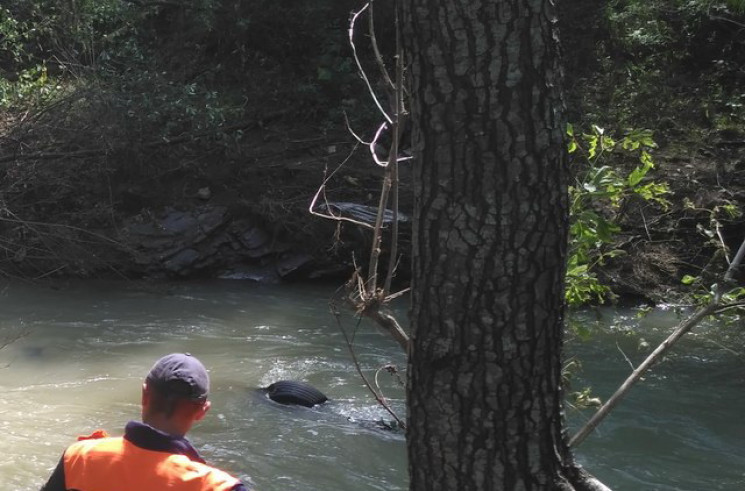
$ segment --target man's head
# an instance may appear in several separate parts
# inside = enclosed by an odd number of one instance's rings
[[[185,434],[191,427],[193,423],[203,418],[210,406],[207,399],[209,392],[209,377],[204,366],[199,360],[187,353],[174,353],[160,358],[153,366],[147,376],[143,385],[142,402],[142,413],[143,421],[157,428],[172,434]]]

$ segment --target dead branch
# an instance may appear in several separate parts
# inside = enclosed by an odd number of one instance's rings
[[[351,48],[352,48],[353,56],[359,72],[367,86],[369,92],[378,109],[388,123],[394,122],[383,108],[362,65],[358,55],[354,39],[355,25],[356,21],[361,14],[370,7],[370,3],[366,3],[359,11],[353,13],[350,22],[350,26],[348,30],[348,37]]]
[[[397,46],[395,86],[391,81],[376,42],[372,17],[372,0],[352,15],[348,35],[354,58],[361,76],[365,82],[371,97],[385,121],[378,128],[371,142],[365,142],[351,128],[347,119],[347,128],[357,142],[355,149],[361,144],[367,146],[374,163],[385,170],[375,220],[367,277],[365,281],[356,266],[351,278],[343,287],[343,303],[355,311],[358,318],[357,327],[363,316],[368,317],[382,330],[397,342],[408,355],[410,343],[409,337],[393,315],[383,310],[385,305],[404,292],[389,295],[392,280],[397,262],[398,217],[398,179],[399,143],[405,119],[403,81],[402,49],[399,37],[398,15],[396,15]],[[381,75],[389,92],[393,118],[384,110],[360,61],[354,41],[355,21],[368,8],[370,36]],[[368,224],[333,214],[325,195],[326,185],[333,176],[351,157],[352,153],[329,175],[324,170],[324,180],[311,201],[309,210],[311,214],[340,222],[345,220],[370,229]],[[332,311],[343,334],[356,369],[366,386],[378,402],[395,420],[402,429],[406,425],[391,409],[377,383],[377,372],[375,378],[376,388],[368,381],[357,360],[352,337],[342,327],[339,314],[332,303]],[[383,226],[389,199],[393,202],[392,218],[391,253],[386,277],[381,288],[378,279],[378,264],[381,253],[383,234]],[[392,132],[392,142],[385,162],[377,154],[378,141],[384,131],[389,128]],[[321,214],[315,211],[316,205],[322,195],[329,213]]]
[[[396,80],[394,93],[396,122],[391,149],[389,156],[389,164],[391,168],[392,202],[392,206],[394,213],[391,236],[392,240],[386,279],[383,288],[384,295],[388,295],[390,291],[392,280],[396,270],[398,251],[398,241],[399,225],[398,221],[399,201],[399,176],[398,172],[400,141],[408,114],[404,106],[403,79],[403,53],[401,41],[398,14],[398,9],[396,9],[396,44],[397,48],[396,59]]]
[[[381,53],[378,46],[374,25],[374,15],[373,8],[374,0],[369,1],[368,26],[368,31],[370,36],[372,49],[384,82],[391,90],[395,90],[397,86],[390,77]]]
[[[393,315],[376,310],[367,313],[365,314],[373,320],[396,340],[406,353],[408,353],[410,341],[408,336]]]
[[[0,340],[0,350],[2,350],[13,343],[29,335],[31,332],[30,328],[23,326],[25,327],[19,327],[17,331],[10,334],[4,335]],[[3,368],[7,368],[7,364],[6,366]]]
[[[13,218],[8,218],[0,217],[0,222],[13,223],[23,225],[34,231],[39,236],[47,236],[51,234],[40,231],[36,227],[40,226],[52,228],[66,229],[78,232],[95,238],[113,245],[122,250],[126,250],[127,252],[134,253],[132,249],[120,242],[103,235],[79,227],[63,224],[59,224],[43,222],[23,220],[15,214],[6,208],[2,211],[10,215]]]
[[[309,206],[309,213],[319,217],[340,222],[347,222],[370,229],[374,227],[365,222],[338,215],[333,214],[332,209],[326,197],[325,191],[328,183],[331,179],[351,158],[358,147],[358,142],[353,148],[345,159],[329,175],[326,168],[324,171],[324,178],[321,185],[316,192]],[[322,195],[326,206],[324,207],[329,213],[320,213],[316,210],[318,202]]]
[[[384,305],[403,294],[409,289],[385,297],[382,291],[373,285],[371,290],[369,284],[363,281],[362,277],[357,269],[343,288],[344,292],[344,302],[359,315],[368,317],[375,322],[377,326],[396,340],[405,352],[409,353],[410,338],[394,316],[382,310]]]
[[[377,390],[369,381],[364,373],[358,360],[356,354],[354,347],[354,336],[350,337],[346,330],[342,326],[340,319],[340,313],[333,303],[330,306],[331,310],[344,337],[354,365],[357,372],[367,388],[373,395],[376,400],[394,419],[402,429],[406,429],[406,424],[393,410],[384,396],[381,391]],[[358,321],[355,330],[355,332],[361,321],[361,317],[358,317]],[[377,371],[376,373],[376,386],[377,384]]]

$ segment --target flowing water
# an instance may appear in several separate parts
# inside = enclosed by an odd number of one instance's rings
[[[333,289],[315,286],[261,286],[245,282],[218,282],[170,284],[85,282],[60,285],[55,289],[15,283],[0,286],[0,346],[4,335],[25,334],[0,351],[0,449],[0,488],[21,491],[38,489],[56,464],[63,449],[79,435],[101,428],[118,435],[126,421],[138,418],[141,379],[159,355],[183,350],[197,355],[211,371],[213,409],[189,436],[208,461],[257,486],[258,490],[318,490],[331,491],[402,490],[407,488],[405,440],[401,433],[382,429],[376,421],[391,419],[370,397],[354,368],[341,331],[327,305]],[[577,459],[614,490],[745,490],[745,366],[740,356],[702,339],[691,339],[648,377],[577,451]],[[584,369],[573,381],[578,388],[590,384],[597,395],[607,397],[649,350],[638,350],[642,338],[652,344],[661,339],[675,320],[671,313],[655,312],[636,330],[630,311],[613,311],[596,318],[587,313],[575,316],[574,322],[599,329],[589,342],[571,341],[566,348],[581,357]],[[281,406],[270,401],[257,389],[279,379],[300,379],[317,386],[333,400],[316,409]],[[371,379],[379,367],[391,363],[403,368],[406,360],[395,343],[363,324],[355,335],[360,364]],[[379,378],[394,409],[404,416],[403,390],[383,371]],[[569,411],[569,424],[574,430],[586,416]],[[347,314],[341,323],[350,333],[357,327]]]

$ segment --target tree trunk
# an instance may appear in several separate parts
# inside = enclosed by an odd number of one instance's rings
[[[568,221],[566,152],[553,3],[541,0],[409,0],[401,3],[411,91],[415,157],[415,192],[412,335],[409,369],[408,453],[412,490],[497,490],[594,489],[582,471],[574,466],[563,432],[561,373],[565,265]]]

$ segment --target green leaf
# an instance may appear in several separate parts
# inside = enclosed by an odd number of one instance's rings
[[[639,148],[640,144],[638,141],[630,139],[628,137],[623,139],[622,148],[629,151],[635,150]]]
[[[652,158],[650,154],[646,151],[642,151],[640,157],[640,161],[641,161],[645,168],[650,169],[654,167],[654,163]]]
[[[684,275],[680,282],[686,285],[690,285],[696,281],[697,279],[696,277],[689,275]]]
[[[597,151],[598,141],[598,136],[585,134],[583,136],[588,143],[588,157],[590,160],[594,159]]]
[[[627,176],[627,182],[628,186],[633,187],[637,186],[646,175],[647,171],[644,167],[637,167]]]

